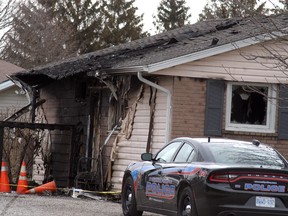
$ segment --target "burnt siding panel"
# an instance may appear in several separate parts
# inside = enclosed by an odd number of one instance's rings
[[[48,123],[76,125],[81,122],[83,128],[86,128],[88,111],[89,110],[88,101],[80,102],[75,99],[75,79],[66,79],[57,81],[42,88],[39,96],[47,101],[43,105],[44,112]],[[49,172],[55,179],[58,187],[64,187],[71,186],[75,174],[73,168],[77,166],[78,158],[81,156],[79,151],[74,153],[74,149],[78,149],[78,145],[85,143],[86,139],[86,130],[84,129],[84,133],[80,135],[79,141],[75,146],[71,146],[71,132],[57,130],[51,131],[51,166]]]
[[[288,139],[288,87],[285,85],[280,85],[279,98],[279,111],[278,130],[278,138],[281,139]]]
[[[223,109],[224,95],[224,81],[214,80],[208,80],[207,83],[206,102],[205,123],[204,135],[209,136],[221,136],[222,126]]]
[[[118,136],[117,147],[117,153],[113,165],[112,169],[113,171],[111,181],[112,187],[113,185],[113,190],[119,191],[121,188],[122,180],[125,168],[133,161],[139,161],[140,157],[139,150],[142,153],[146,151],[147,140],[149,128],[138,128],[139,124],[135,125],[133,123],[133,128],[130,139],[125,139],[125,134]],[[130,100],[128,102],[128,106],[136,109],[134,119],[134,123],[142,123],[138,119],[139,115],[142,118],[150,119],[149,115],[150,115],[149,99],[150,97],[150,86],[145,86],[142,98],[138,102],[136,108],[132,105],[137,101],[140,90],[140,86],[134,86],[134,90],[129,92],[129,96]],[[137,139],[141,139],[141,141],[137,142]],[[125,163],[121,161],[124,159]],[[132,108],[130,112],[132,114]],[[126,163],[128,159],[130,161]],[[115,167],[114,164],[118,164]],[[122,165],[118,166],[120,164]]]
[[[51,147],[51,162],[50,173],[54,178],[56,181],[58,187],[67,187],[69,184],[69,178],[70,172],[69,172],[71,152],[71,143],[70,145],[71,137],[71,132],[66,131],[54,130],[55,131],[51,131],[51,138],[53,141]]]
[[[75,80],[71,79],[72,80],[67,80],[63,81],[61,80],[51,84],[42,89],[41,94],[41,98],[45,99],[46,101],[43,106],[46,117],[48,122],[54,124],[52,123],[65,124],[77,124],[80,120],[84,126],[87,122],[86,118],[88,111],[88,107],[87,101],[82,103],[78,102],[75,97]]]

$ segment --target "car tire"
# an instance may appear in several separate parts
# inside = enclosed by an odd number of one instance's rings
[[[134,182],[131,176],[128,176],[124,181],[121,199],[122,205],[122,209],[124,216],[142,216],[143,212],[144,211],[138,211],[136,201],[134,187]]]
[[[177,215],[180,216],[192,216],[193,214],[194,209],[193,208],[193,204],[192,189],[189,187],[185,187],[180,194],[178,201],[178,208]]]

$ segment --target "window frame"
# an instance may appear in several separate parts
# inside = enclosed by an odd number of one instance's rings
[[[166,145],[159,151],[157,153],[154,158],[158,163],[172,163],[174,161],[175,157],[176,156],[183,145],[183,141],[178,140],[176,141],[170,142],[170,143]],[[163,156],[159,157],[159,154],[165,150],[170,146],[173,145],[177,145],[178,143],[178,147],[176,148],[175,149],[174,153],[172,154],[170,160],[168,161],[169,160],[162,161],[158,159],[160,159],[163,158],[161,157]],[[167,154],[167,153],[168,152],[164,153]],[[158,160],[159,160],[158,162],[157,160]]]
[[[195,159],[195,158],[197,154],[196,155],[196,150],[194,146],[191,143],[187,142],[184,141],[181,146],[178,150],[174,157],[173,162],[176,163],[190,163],[196,160]],[[188,156],[186,160],[187,161],[175,161],[177,158],[179,154],[185,145],[186,145],[190,146],[192,150]],[[191,161],[188,160],[192,154],[193,152],[194,154],[194,155],[191,159]]]
[[[227,83],[226,94],[226,101],[225,122],[225,130],[230,131],[252,132],[267,133],[275,133],[275,128],[276,108],[276,104],[277,88],[276,84],[255,83],[239,82],[229,82]],[[266,125],[261,125],[243,124],[231,123],[230,121],[231,117],[232,99],[232,86],[234,85],[243,86],[247,85],[252,86],[259,86],[268,87],[268,98],[267,108]]]

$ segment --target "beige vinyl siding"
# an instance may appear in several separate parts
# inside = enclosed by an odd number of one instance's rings
[[[141,153],[146,151],[146,146],[148,134],[148,126],[144,127],[141,125],[149,125],[149,117],[150,113],[149,102],[149,96],[150,92],[149,87],[145,86],[143,97],[138,103],[136,109],[132,133],[130,139],[126,140],[125,136],[118,135],[119,139],[117,143],[116,152],[116,157],[113,164],[112,171],[112,176],[111,183],[114,190],[121,190],[122,178],[127,165],[133,161],[139,161]],[[137,93],[139,92],[134,92],[136,93],[130,97],[132,97],[129,101],[129,107],[132,108],[132,104],[136,101]]]
[[[199,60],[176,66],[172,68],[155,72],[152,74],[170,75],[187,77],[220,79],[234,81],[254,82],[265,83],[275,83],[286,82],[288,79],[288,75],[282,69],[274,60],[267,58],[267,56],[272,56],[260,45],[255,45],[244,48],[240,50],[236,50],[213,56]],[[287,55],[287,51],[283,50],[279,44],[270,42],[271,43],[265,43],[265,46],[270,50],[274,49],[277,54]],[[254,58],[261,56],[265,58]]]
[[[154,115],[153,130],[151,148],[152,146],[151,152],[154,154],[164,146],[166,141],[166,124],[169,123],[165,121],[167,121],[166,115],[167,101],[167,96],[164,92],[157,90],[156,103],[155,111]],[[167,89],[173,94],[172,89],[173,82],[173,78],[171,77],[162,77],[160,83],[159,81],[159,85]],[[168,135],[170,135],[171,128],[171,124],[170,127],[170,131],[168,131]],[[171,103],[171,115],[172,113],[172,101]]]
[[[129,140],[124,137],[125,136],[120,136],[117,145],[116,152],[116,158],[114,161],[112,169],[113,172],[111,182],[113,186],[113,190],[121,190],[122,178],[125,170],[128,164],[134,161],[141,161],[141,153],[146,152],[147,141],[149,132],[150,110],[149,102],[150,96],[150,87],[146,85],[145,86],[143,97],[139,102],[137,106],[134,121],[132,134]],[[154,124],[151,145],[151,152],[154,153],[165,145],[166,119],[167,95],[157,89],[156,102]],[[165,88],[172,85],[172,79],[168,77],[160,80],[159,85]],[[136,99],[136,93],[133,98],[131,98],[129,106],[131,107],[133,103]]]

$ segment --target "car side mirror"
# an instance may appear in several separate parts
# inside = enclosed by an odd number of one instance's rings
[[[152,161],[153,157],[154,156],[150,153],[145,153],[141,154],[141,157],[142,161]]]

